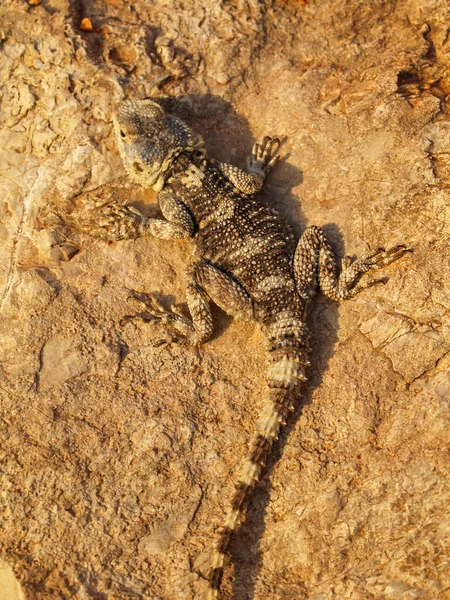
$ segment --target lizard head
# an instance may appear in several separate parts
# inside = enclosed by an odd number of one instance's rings
[[[151,187],[157,191],[161,190],[169,174],[172,163],[181,152],[191,152],[203,148],[203,141],[200,136],[194,134],[184,122],[177,118],[166,114],[159,104],[153,101],[147,100],[128,100],[120,103],[116,109],[113,119],[118,148],[127,171],[132,178],[144,187]]]

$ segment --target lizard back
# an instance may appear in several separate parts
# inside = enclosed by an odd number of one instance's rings
[[[206,260],[222,269],[236,279],[252,296],[254,307],[254,319],[262,328],[275,321],[278,313],[289,311],[294,318],[302,319],[305,307],[304,302],[296,292],[292,261],[295,248],[292,231],[273,210],[265,206],[251,195],[245,196],[226,178],[214,164],[203,158],[182,155],[177,159],[166,185],[189,209],[197,226],[193,237],[196,258]]]

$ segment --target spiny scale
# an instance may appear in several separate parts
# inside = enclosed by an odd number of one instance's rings
[[[158,192],[158,200],[164,219],[147,218],[135,209],[119,206],[105,215],[101,224],[112,239],[134,238],[143,235],[152,235],[161,238],[189,238],[193,240],[195,261],[188,267],[186,297],[190,318],[184,316],[178,311],[166,311],[151,299],[140,294],[135,297],[146,305],[145,319],[161,322],[176,335],[194,344],[204,343],[212,335],[213,325],[209,298],[232,316],[256,324],[264,333],[267,341],[268,363],[265,402],[257,423],[257,429],[242,469],[212,558],[208,596],[209,600],[218,598],[231,536],[238,528],[249,500],[282,427],[296,403],[309,361],[308,333],[304,323],[306,308],[318,288],[328,297],[338,300],[350,297],[375,282],[357,282],[362,273],[388,265],[407,251],[403,246],[378,251],[353,262],[343,260],[341,276],[337,277],[334,255],[321,228],[311,227],[303,233],[294,252],[292,232],[273,211],[259,203],[254,194],[260,189],[269,170],[276,163],[279,140],[267,137],[253,147],[246,172],[231,165],[207,160],[202,139],[180,120],[165,113],[160,105],[150,100],[124,101],[116,110],[114,124],[118,148],[128,172],[137,182]]]

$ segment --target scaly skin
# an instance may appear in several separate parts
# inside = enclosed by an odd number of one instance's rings
[[[301,237],[295,251],[293,236],[289,228],[275,213],[258,202],[254,195],[261,187],[268,171],[276,163],[279,140],[265,137],[261,144],[255,144],[246,172],[230,165],[206,160],[203,140],[177,118],[166,114],[158,104],[149,100],[123,102],[116,110],[114,124],[119,151],[130,176],[141,185],[155,189],[164,219],[149,219],[131,207],[111,208],[104,215],[102,223],[110,238],[121,239],[150,234],[162,238],[191,238],[195,246],[195,262],[188,267],[186,298],[191,318],[174,309],[166,312],[153,298],[140,294],[134,296],[146,306],[140,317],[164,323],[175,336],[194,344],[204,343],[212,334],[213,324],[209,303],[210,299],[235,318],[255,323],[265,333],[268,353],[265,400],[248,456],[244,464],[212,558],[208,596],[209,600],[218,599],[230,538],[239,526],[250,497],[281,429],[299,396],[301,384],[305,381],[309,350],[305,311],[317,289],[335,301],[348,298],[379,281],[358,282],[360,275],[368,271],[381,268],[400,258],[407,250],[404,246],[382,249],[353,262],[348,258],[344,259],[340,276],[336,275],[335,257],[322,230],[317,227],[309,227]]]

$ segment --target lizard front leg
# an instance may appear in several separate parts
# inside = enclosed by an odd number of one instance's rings
[[[159,238],[165,239],[188,238],[194,235],[194,223],[190,213],[186,206],[169,190],[164,189],[158,195],[158,202],[162,213],[166,220],[147,217],[134,207],[114,205],[106,208],[103,213],[101,218],[95,228],[96,232],[101,227],[101,236],[111,240],[132,239],[146,235],[152,235]]]
[[[257,192],[261,189],[269,171],[275,165],[279,158],[278,153],[280,142],[278,138],[271,138],[266,136],[261,143],[255,143],[252,149],[252,153],[247,160],[247,172],[232,165],[227,163],[219,163],[218,166],[223,175],[233,183],[238,190],[247,195],[251,195]]]
[[[157,321],[166,326],[170,333],[175,333],[175,340],[179,336],[192,344],[199,344],[209,339],[213,331],[213,321],[209,303],[210,299],[233,317],[248,321],[253,320],[253,305],[251,297],[238,282],[215,266],[204,260],[191,265],[187,271],[186,300],[190,314],[190,318],[183,315],[178,308],[165,309],[150,295],[138,293],[133,294],[134,298],[144,305],[146,310],[136,316],[146,321]]]
[[[361,275],[372,270],[377,270],[390,264],[398,259],[410,250],[403,245],[398,245],[387,250],[381,248],[376,251],[354,261],[349,257],[345,257],[342,262],[341,276],[337,277],[336,259],[333,251],[323,231],[319,227],[313,226],[305,231],[299,241],[295,254],[293,264],[297,290],[300,296],[306,299],[310,299],[315,292],[317,284],[324,295],[334,300],[341,300],[351,298],[363,290],[376,284],[386,282],[382,279],[377,279],[357,282]]]

